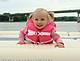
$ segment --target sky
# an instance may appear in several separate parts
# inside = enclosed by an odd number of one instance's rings
[[[34,11],[36,8],[44,8],[50,11],[54,11],[63,10],[67,10],[80,9],[80,0],[0,0],[0,14],[7,13],[12,13],[10,14],[19,13],[25,13]],[[71,13],[73,16],[73,14],[76,15],[75,13]],[[70,14],[70,13],[69,12],[69,14]],[[64,14],[63,13],[63,15],[64,15]]]

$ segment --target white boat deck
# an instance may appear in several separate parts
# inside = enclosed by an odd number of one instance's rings
[[[8,42],[5,43],[1,45],[1,42],[0,45],[0,61],[80,61],[80,48],[71,48],[73,47],[67,48],[54,48],[54,46],[52,45],[18,45],[14,43],[16,42],[11,43],[13,42],[9,43],[10,42],[6,43]]]

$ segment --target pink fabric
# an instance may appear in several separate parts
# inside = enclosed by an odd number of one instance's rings
[[[36,43],[37,42],[41,43],[39,42],[44,42],[45,44],[45,42],[49,43],[53,41],[54,40],[56,42],[62,42],[61,39],[61,38],[56,32],[56,24],[54,22],[50,21],[45,27],[41,29],[37,29],[34,25],[31,18],[30,20],[29,18],[27,26],[23,28],[20,30],[19,39],[20,41],[24,41],[24,38],[29,38],[31,42],[35,43],[34,42]],[[41,32],[47,32],[51,34],[47,36],[48,35],[42,35],[44,36],[37,35],[39,34],[29,36],[28,33],[28,29],[36,32],[36,33]],[[52,41],[50,40],[53,39]]]

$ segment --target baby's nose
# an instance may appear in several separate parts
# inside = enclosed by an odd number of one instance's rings
[[[42,21],[38,21],[38,24],[42,23],[40,22]]]

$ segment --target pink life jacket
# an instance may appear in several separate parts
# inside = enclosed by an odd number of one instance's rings
[[[51,35],[53,29],[55,33],[55,27],[56,29],[55,24],[55,23],[51,21],[43,28],[41,29],[37,29],[34,25],[32,21],[32,19],[31,19],[29,20],[28,20],[27,33],[25,36],[27,38],[33,43],[37,43],[48,44],[53,42],[52,36]]]

